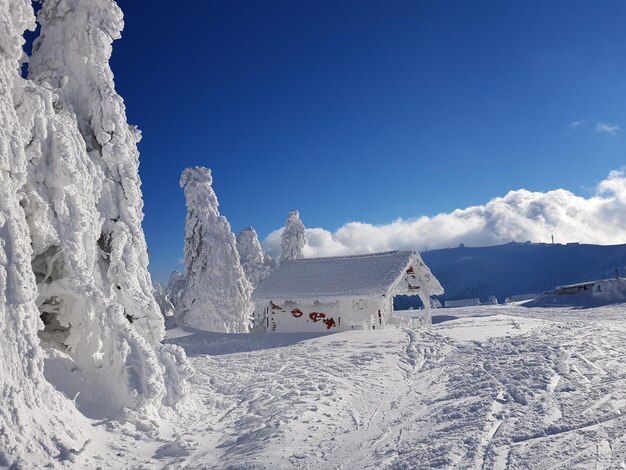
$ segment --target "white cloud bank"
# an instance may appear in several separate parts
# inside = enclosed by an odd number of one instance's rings
[[[626,243],[626,176],[624,171],[612,171],[607,178],[599,183],[593,196],[585,198],[563,189],[546,192],[533,192],[523,189],[511,191],[503,197],[494,198],[484,205],[468,207],[430,217],[422,217],[414,219],[399,219],[385,225],[375,225],[359,222],[350,222],[333,232],[320,228],[311,228],[306,231],[308,244],[305,248],[305,257],[355,254],[400,249],[414,249],[419,250],[451,247],[463,243],[469,246],[485,246],[516,241],[550,241],[551,234],[560,243],[576,241],[585,243],[608,244]],[[270,233],[263,242],[264,249],[276,259],[280,253],[280,239],[282,228]]]

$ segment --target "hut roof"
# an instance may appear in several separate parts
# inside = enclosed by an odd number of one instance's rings
[[[259,284],[253,294],[253,300],[269,300],[273,299],[296,300],[302,299],[310,300],[349,297],[369,297],[389,294],[399,282],[411,266],[416,272],[418,284],[431,294],[438,294],[443,292],[439,283],[421,259],[419,253],[412,251],[391,251],[387,252],[351,256],[297,259],[284,262]]]

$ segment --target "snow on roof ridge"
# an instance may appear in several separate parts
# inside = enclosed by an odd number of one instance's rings
[[[366,253],[350,255],[346,255],[325,257],[314,257],[295,259],[286,261],[282,264],[296,262],[318,261],[321,260],[337,260],[349,258],[349,259],[360,258],[372,257],[376,257],[395,254],[413,254],[418,253],[414,250],[389,250],[391,251],[380,252]]]

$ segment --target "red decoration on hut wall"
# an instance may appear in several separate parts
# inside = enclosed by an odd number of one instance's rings
[[[414,269],[411,265],[406,271],[406,273],[410,274],[414,273]]]
[[[309,318],[314,322],[320,321],[322,319],[326,317],[325,313],[316,312],[312,312],[309,314]]]
[[[272,310],[281,309],[282,309],[282,307],[273,303],[274,302],[271,302],[271,306]]]
[[[302,316],[303,314],[303,313],[300,309],[296,308],[294,308],[291,312],[294,317],[298,318]]]
[[[336,326],[336,324],[333,318],[328,318],[330,319],[323,319],[324,324],[326,325],[327,329],[329,329]]]

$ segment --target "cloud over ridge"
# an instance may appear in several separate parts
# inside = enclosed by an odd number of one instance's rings
[[[472,206],[451,212],[411,219],[398,219],[387,224],[377,225],[360,222],[349,222],[333,232],[322,228],[309,228],[306,232],[308,243],[304,250],[307,257],[345,255],[401,249],[414,249],[419,250],[452,247],[463,243],[469,246],[485,246],[517,241],[549,242],[553,234],[556,242],[576,242],[602,244],[615,244],[626,243],[626,174],[622,171],[613,171],[596,186],[595,193],[589,197],[582,197],[562,188],[546,192],[532,192],[524,189],[512,190],[502,197],[493,198],[484,205]],[[263,241],[264,249],[274,257],[279,256],[281,228],[270,233]]]

